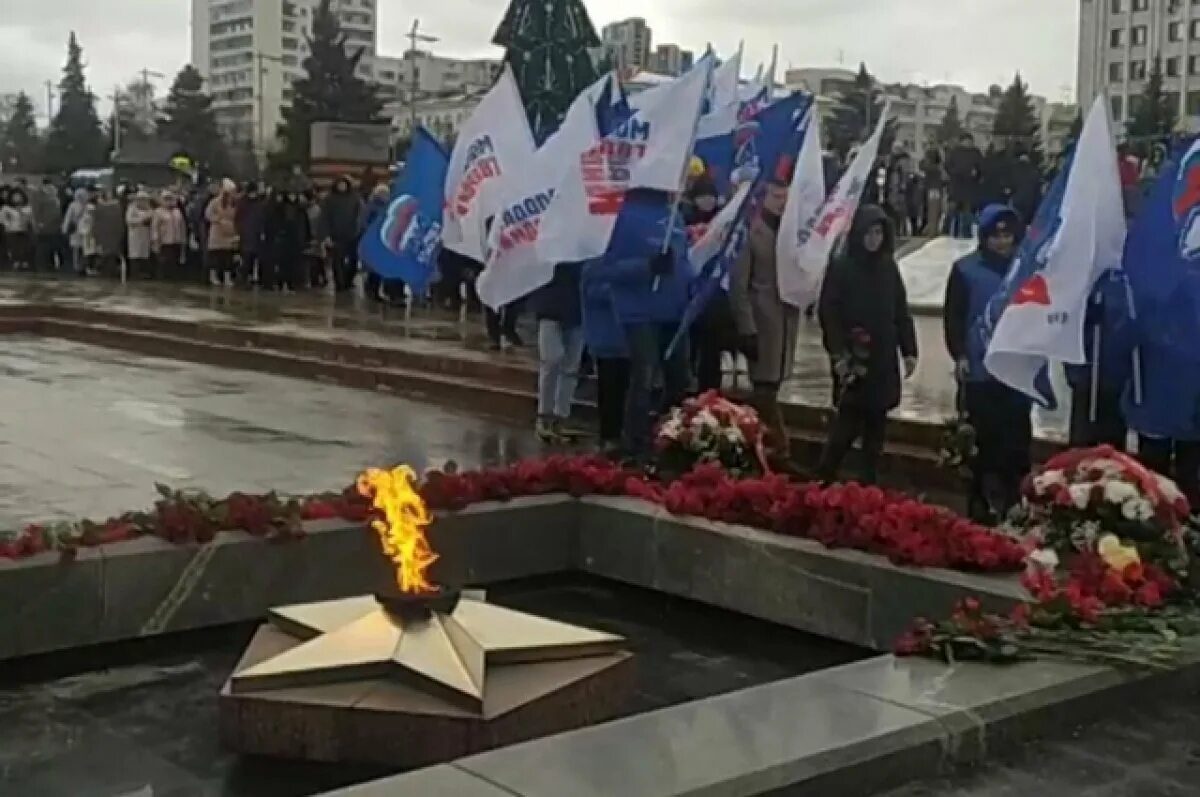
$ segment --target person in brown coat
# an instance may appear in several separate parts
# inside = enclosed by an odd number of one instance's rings
[[[846,254],[832,263],[824,280],[819,305],[819,314],[826,348],[834,367],[836,413],[817,472],[822,481],[833,481],[846,454],[857,439],[861,438],[863,455],[861,482],[871,484],[876,481],[878,460],[884,447],[887,413],[899,405],[901,398],[901,356],[905,377],[912,377],[917,365],[918,350],[914,323],[909,310],[905,286],[894,256],[895,233],[887,214],[877,206],[867,205],[859,210],[848,236]]]
[[[777,275],[776,244],[783,209],[787,199],[788,186],[781,182],[772,182],[768,187],[760,217],[751,225],[749,241],[731,273],[730,300],[734,321],[743,351],[749,361],[752,386],[751,403],[769,430],[769,443],[773,457],[784,464],[790,456],[789,439],[777,398],[782,382],[789,376],[794,359],[800,318],[799,310],[785,303],[780,294]]]

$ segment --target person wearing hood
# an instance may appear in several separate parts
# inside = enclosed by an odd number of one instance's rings
[[[308,221],[309,236],[306,242],[303,255],[305,278],[308,285],[313,288],[324,289],[328,283],[325,252],[321,232],[323,221],[321,204],[312,188],[306,188],[299,196],[298,204],[305,210]]]
[[[46,180],[39,191],[33,194],[31,204],[33,214],[34,228],[37,238],[37,268],[41,270],[54,271],[68,269],[68,263],[61,259],[64,248],[62,241],[62,210],[59,203],[57,190],[50,181]]]
[[[357,252],[359,236],[359,225],[362,214],[363,203],[358,194],[354,191],[348,178],[342,177],[337,179],[330,194],[325,200],[322,213],[326,242],[332,253],[332,265],[336,292],[343,293],[352,290],[358,270]]]
[[[304,247],[310,235],[307,210],[301,206],[297,194],[293,191],[280,189],[274,193],[266,215],[265,238],[270,249],[264,252],[264,270],[267,275],[264,285],[271,288],[278,288],[285,293],[298,290],[301,281],[300,276]]]
[[[1020,500],[1020,484],[1030,467],[1030,449],[1032,441],[1031,404],[1030,398],[993,378],[984,365],[987,344],[975,328],[993,297],[1001,290],[1023,234],[1022,220],[1014,209],[1001,205],[990,205],[981,212],[979,219],[979,246],[977,251],[957,261],[951,271],[944,302],[944,329],[947,348],[955,363],[962,408],[976,435],[977,454],[973,462],[968,497],[968,515],[978,522],[996,522]]]
[[[34,215],[24,188],[16,187],[9,192],[8,201],[0,210],[0,224],[4,229],[10,263],[15,270],[28,270],[33,266],[34,246]]]
[[[131,275],[138,278],[150,278],[155,276],[151,265],[153,212],[150,196],[145,190],[139,189],[132,197],[126,211],[125,220],[128,236],[127,241],[129,262]]]
[[[639,188],[628,192],[613,232],[608,250],[588,279],[593,290],[607,291],[614,312],[619,320],[631,363],[622,430],[624,453],[636,458],[650,454],[654,387],[660,375],[664,386],[659,409],[678,405],[690,387],[688,344],[686,335],[668,358],[665,351],[675,336],[688,301],[689,275],[686,234],[679,223],[667,233],[663,223],[669,212],[670,198],[666,192]]]
[[[830,264],[820,295],[819,314],[825,347],[833,364],[836,411],[818,469],[819,478],[827,482],[834,481],[845,457],[856,440],[862,440],[861,482],[871,485],[877,481],[878,462],[884,446],[888,413],[899,405],[901,398],[901,363],[905,379],[914,375],[918,362],[918,348],[914,322],[909,309],[906,288],[894,255],[895,231],[886,213],[877,206],[864,206],[856,215],[847,239],[847,253]]]
[[[769,443],[773,456],[782,465],[790,459],[790,441],[778,401],[778,395],[782,382],[789,376],[795,355],[800,316],[800,312],[783,301],[779,290],[776,247],[782,212],[787,200],[788,186],[785,180],[774,180],[768,186],[760,216],[751,225],[748,241],[730,276],[730,300],[733,322],[740,340],[740,348],[749,362],[749,375],[752,386],[751,402],[769,431]]]
[[[70,248],[71,258],[71,263],[76,274],[83,275],[85,271],[84,240],[84,234],[83,223],[85,214],[89,209],[89,196],[86,189],[80,188],[74,192],[73,198],[63,215],[62,232],[66,237]]]
[[[243,193],[238,201],[235,216],[235,222],[239,242],[240,264],[238,279],[240,285],[262,284],[261,261],[264,248],[264,226],[267,209],[267,200],[260,192],[260,187],[256,182],[247,183]]]
[[[160,278],[168,280],[180,279],[185,256],[184,248],[187,241],[188,233],[185,215],[174,192],[168,190],[162,192],[159,205],[154,211],[152,226],[152,239],[158,265],[158,274]]]
[[[210,283],[215,286],[221,284],[222,278],[226,287],[231,287],[234,283],[234,254],[238,247],[238,239],[236,219],[237,209],[236,186],[230,179],[222,180],[219,194],[208,202],[205,212],[205,218],[208,224],[207,243],[207,252]]]

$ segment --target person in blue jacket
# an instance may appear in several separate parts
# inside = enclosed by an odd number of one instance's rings
[[[621,328],[629,355],[630,369],[621,440],[627,455],[638,457],[650,453],[654,387],[660,374],[664,388],[659,409],[670,407],[681,401],[690,387],[689,354],[686,335],[668,359],[665,352],[676,333],[689,298],[691,276],[685,231],[678,218],[668,235],[667,227],[672,199],[666,192],[637,188],[627,194],[612,235],[608,251],[589,277],[593,290],[606,291]],[[664,252],[664,239],[670,243]]]
[[[1089,299],[1084,325],[1086,365],[1066,365],[1066,375],[1072,390],[1069,442],[1071,447],[1087,447],[1108,444],[1119,450],[1126,449],[1128,431],[1121,405],[1122,397],[1132,375],[1133,352],[1136,342],[1136,333],[1127,281],[1119,270],[1109,270],[1099,278]]]
[[[1028,397],[995,379],[985,368],[986,342],[974,331],[992,298],[1001,288],[1023,234],[1023,225],[1018,213],[1006,205],[989,205],[980,212],[977,251],[957,261],[951,271],[944,302],[943,318],[946,346],[955,363],[962,407],[976,434],[977,454],[974,458],[968,496],[968,515],[978,522],[995,522],[1020,500],[1020,483],[1029,470],[1032,439],[1031,402]]]
[[[603,276],[603,259],[584,262],[580,273],[581,315],[585,346],[596,366],[600,448],[607,453],[615,453],[621,448],[625,403],[629,379],[629,355],[623,330],[613,302],[609,284]]]

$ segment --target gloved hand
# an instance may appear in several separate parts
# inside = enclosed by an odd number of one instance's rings
[[[739,335],[739,349],[743,355],[747,358],[747,361],[752,363],[757,361],[758,357],[758,336],[754,334]]]
[[[918,362],[918,358],[914,356],[908,356],[903,358],[903,365],[905,378],[908,379],[913,376],[917,368]]]
[[[965,381],[970,373],[970,366],[969,361],[965,358],[956,361],[955,372],[955,378],[959,381]]]
[[[652,275],[657,278],[670,276],[673,272],[674,266],[674,254],[669,251],[656,254],[650,261],[650,270]]]

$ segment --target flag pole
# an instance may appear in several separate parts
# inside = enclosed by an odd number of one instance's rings
[[[713,59],[706,56],[707,63],[705,67],[707,71],[705,91],[701,95],[701,99],[697,106],[691,134],[691,143],[684,158],[680,176],[677,183],[679,187],[676,191],[659,255],[665,254],[669,251],[673,229],[678,221],[681,205],[683,192],[686,186],[686,180],[694,150],[704,98],[708,91],[711,80]],[[661,276],[655,276],[652,286],[652,292],[657,293],[661,284]]]
[[[1141,406],[1143,399],[1142,393],[1143,389],[1142,368],[1140,345],[1135,345],[1131,353],[1132,363],[1132,383],[1133,397],[1135,406]],[[1130,320],[1136,327],[1137,321],[1137,315],[1132,288],[1127,275],[1122,271],[1126,296],[1128,312]]]
[[[1092,348],[1092,360],[1090,372],[1089,411],[1088,417],[1090,424],[1095,425],[1098,418],[1098,411],[1100,380],[1100,358],[1102,331],[1102,325],[1096,325]]]

